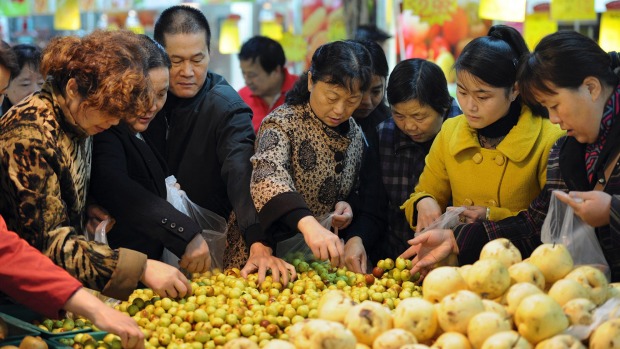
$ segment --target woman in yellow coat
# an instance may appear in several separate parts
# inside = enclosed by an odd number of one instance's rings
[[[443,125],[433,144],[427,157],[425,167],[414,192],[402,207],[412,228],[419,232],[440,216],[451,202],[453,206],[462,206],[467,209],[461,214],[461,220],[467,222],[479,220],[497,220],[513,215],[527,208],[529,204],[539,193],[545,184],[547,159],[550,149],[563,132],[546,118],[534,114],[522,104],[518,92],[516,78],[519,57],[528,52],[525,42],[516,29],[498,24],[490,29],[488,36],[477,38],[467,45],[455,64],[457,76],[457,98],[464,114],[448,120]]]

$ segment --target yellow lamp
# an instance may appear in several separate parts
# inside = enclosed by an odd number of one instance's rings
[[[596,20],[595,4],[595,0],[552,0],[551,5],[551,18],[555,20],[562,21]]]
[[[229,15],[222,23],[220,30],[219,45],[219,49],[220,53],[225,54],[234,54],[239,53],[241,44],[240,39],[238,23],[240,16],[238,15]]]
[[[599,44],[604,51],[618,51],[620,47],[620,1],[613,1],[605,5],[607,6],[607,11],[602,14],[601,18],[600,27]]]
[[[480,0],[479,7],[479,17],[486,19],[511,22],[522,22],[525,20],[526,4],[526,0],[513,0],[509,1],[501,0]]]
[[[278,21],[274,20],[268,20],[260,22],[260,35],[268,37],[276,41],[280,41],[283,36],[283,27]]]
[[[550,8],[549,3],[544,3],[534,6],[534,13],[527,15],[525,19],[523,36],[530,50],[533,50],[540,40],[547,35],[556,32],[558,29],[558,23],[550,18]]]
[[[81,23],[79,5],[78,0],[57,0],[57,9],[54,15],[54,30],[77,30],[81,28]]]

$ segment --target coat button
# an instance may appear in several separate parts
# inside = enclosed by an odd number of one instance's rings
[[[181,233],[185,230],[184,229],[183,227],[179,227],[178,230],[179,233]]]
[[[599,180],[598,178],[598,182],[601,184],[604,184],[605,183],[605,179],[604,178],[600,178]]]
[[[463,204],[465,206],[471,206],[473,205],[473,201],[472,200],[467,198],[468,199],[464,199]]]
[[[498,203],[497,205],[497,201],[493,200],[489,200],[491,201],[488,201],[488,205],[491,207],[497,207]]]
[[[504,164],[505,160],[503,156],[501,155],[497,155],[499,156],[495,157],[495,162],[498,166],[502,166]]]
[[[472,158],[472,159],[476,164],[480,164],[482,162],[483,158],[482,154],[480,153],[476,153]]]
[[[174,229],[176,227],[176,223],[172,223],[171,222],[170,227]]]
[[[167,222],[167,218],[163,218],[161,222],[163,224],[165,224]]]
[[[335,170],[336,174],[340,174],[343,170],[344,168],[342,164],[338,164],[335,166]]]

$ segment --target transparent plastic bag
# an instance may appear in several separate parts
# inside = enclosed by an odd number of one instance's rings
[[[415,234],[414,236],[417,236],[426,232],[427,231],[435,229],[451,229],[455,227],[460,223],[459,219],[459,215],[467,209],[464,207],[455,207],[449,209],[443,214],[420,232]]]
[[[113,225],[113,219],[109,218],[100,222],[96,227],[94,235],[90,234],[85,230],[83,235],[84,235],[87,241],[93,241],[108,245],[107,238],[107,232],[111,229],[107,229],[108,225]]]
[[[297,233],[292,237],[277,243],[276,248],[275,256],[291,262],[295,258],[301,259],[306,261],[315,259],[314,254],[305,242],[303,234]],[[331,230],[332,220],[335,213],[331,212],[316,218],[325,229]]]
[[[599,269],[604,273],[608,280],[612,280],[609,266],[606,260],[593,227],[584,222],[576,215],[571,207],[558,199],[555,194],[552,194],[548,212],[541,230],[541,241],[544,243],[557,243],[564,244],[570,253],[576,266],[581,265],[590,265]]]
[[[603,304],[594,310],[592,317],[592,323],[589,325],[572,325],[567,328],[564,333],[569,334],[581,340],[587,339],[593,331],[605,322],[612,319],[620,318],[620,298],[614,297],[609,299]]]
[[[203,229],[201,233],[208,245],[211,256],[211,267],[222,269],[224,265],[224,253],[226,245],[226,229],[227,223],[225,219],[211,211],[201,207],[190,200],[184,191],[177,188],[176,183],[176,178],[173,176],[166,177],[167,201],[170,203],[178,210],[193,219]],[[178,267],[179,258],[166,248],[162,256],[162,261],[173,266]]]

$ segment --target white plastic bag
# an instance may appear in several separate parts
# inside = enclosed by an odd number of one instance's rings
[[[277,243],[276,247],[275,256],[290,261],[295,258],[298,258],[306,261],[315,259],[314,254],[308,246],[305,241],[303,234],[297,233],[292,237]],[[333,216],[335,212],[331,212],[316,218],[325,229],[331,230]]]
[[[415,234],[414,236],[417,236],[430,230],[437,229],[452,229],[460,223],[459,219],[459,215],[467,209],[464,207],[455,207],[450,209],[449,209],[443,214],[420,232]]]
[[[574,325],[567,328],[564,333],[569,334],[581,340],[587,339],[593,331],[605,322],[612,319],[620,318],[620,298],[614,297],[609,299],[603,304],[594,310],[592,317],[592,323],[589,325]]]
[[[113,220],[109,218],[100,222],[96,227],[94,235],[92,235],[85,230],[84,235],[87,241],[91,240],[97,242],[107,245],[108,245],[107,236],[107,227],[112,221]]]
[[[212,262],[211,267],[222,269],[224,262],[224,252],[226,245],[226,236],[225,234],[227,223],[225,219],[211,211],[201,207],[190,200],[184,191],[177,188],[176,183],[176,179],[173,175],[166,178],[167,200],[170,203],[178,210],[193,219],[203,229],[201,234],[208,244]],[[162,256],[162,261],[173,266],[178,267],[179,258],[166,248]]]
[[[575,265],[590,265],[599,269],[604,273],[608,280],[612,280],[609,266],[606,260],[593,227],[584,222],[576,215],[571,207],[561,201],[552,193],[548,212],[541,230],[541,241],[544,243],[560,243],[565,245],[570,253]]]

